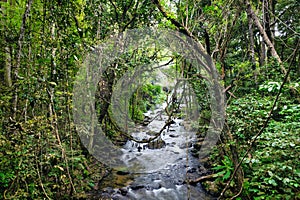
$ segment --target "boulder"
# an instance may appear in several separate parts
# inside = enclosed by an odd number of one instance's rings
[[[155,140],[148,143],[148,148],[151,149],[159,149],[165,147],[166,145],[165,141],[160,138],[160,139]]]

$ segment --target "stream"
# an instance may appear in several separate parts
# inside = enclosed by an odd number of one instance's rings
[[[129,172],[119,171],[103,180],[103,186],[101,194],[101,199],[128,200],[197,200],[214,199],[204,191],[199,183],[192,185],[186,183],[190,180],[197,178],[205,173],[205,168],[201,165],[196,157],[192,156],[193,145],[196,140],[196,136],[195,131],[189,130],[188,123],[181,119],[173,119],[172,123],[169,128],[165,129],[157,139],[149,143],[138,143],[129,140],[122,148],[123,155],[121,159],[126,165]],[[156,133],[161,131],[169,117],[163,112],[166,104],[164,104],[151,111],[144,114],[146,119],[143,125],[139,125],[131,135],[137,140],[148,139]]]

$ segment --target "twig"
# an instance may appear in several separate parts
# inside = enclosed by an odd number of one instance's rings
[[[40,173],[38,168],[38,164],[36,161],[36,169],[37,173],[40,183],[41,187],[43,192],[47,198],[47,199],[51,199],[48,195],[44,187],[44,185],[42,181]],[[37,158],[36,159],[37,161]]]
[[[160,65],[157,66],[152,68],[153,69],[151,70],[160,68],[166,66],[167,66],[172,63],[174,59],[172,57],[167,63]]]
[[[237,98],[232,92],[228,91],[226,92],[231,96],[235,98]]]
[[[191,184],[195,184],[202,181],[209,179],[215,178],[217,175],[215,174],[211,174],[209,175],[203,176],[193,180],[189,180],[190,185]]]
[[[235,199],[237,197],[241,194],[243,190],[243,184],[244,186],[243,182],[238,193],[229,199],[231,200]],[[242,169],[241,172],[242,170],[243,180],[244,178],[244,173]]]

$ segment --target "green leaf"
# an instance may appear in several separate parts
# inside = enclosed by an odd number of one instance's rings
[[[227,171],[223,177],[223,180],[226,180],[230,177],[231,173],[230,171]]]

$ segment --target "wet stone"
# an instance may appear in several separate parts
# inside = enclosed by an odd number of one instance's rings
[[[199,152],[197,151],[193,152],[192,151],[192,156],[198,158],[199,156]]]
[[[177,180],[176,185],[180,185],[184,184],[184,181],[182,180]]]
[[[181,158],[179,158],[175,161],[177,162],[183,160],[182,156]]]
[[[102,193],[101,195],[101,199],[111,199],[111,195],[108,193]]]
[[[128,188],[120,188],[119,191],[120,194],[124,196],[128,193]]]
[[[196,168],[191,168],[186,172],[191,173],[195,173],[196,172]]]
[[[200,150],[199,149],[201,148],[202,144],[202,142],[198,142],[193,145],[194,149]]]
[[[181,149],[185,149],[188,145],[187,144],[183,144],[178,147]]]
[[[157,134],[157,132],[153,131],[149,131],[145,133],[148,135],[153,136]]]
[[[167,146],[174,147],[174,144],[168,143],[166,143]]]
[[[178,135],[170,134],[169,137],[174,138],[176,138],[180,136]]]
[[[114,192],[114,189],[111,187],[106,187],[108,188],[104,188],[103,191],[105,193],[110,194]]]
[[[137,158],[135,157],[131,159],[128,161],[131,162],[137,161]]]
[[[125,195],[116,194],[112,196],[113,197],[109,199],[116,200],[128,200],[127,196],[126,198]]]
[[[162,148],[166,146],[166,142],[164,140],[160,139],[153,141],[148,144],[148,148],[151,149],[158,149]]]
[[[126,171],[117,171],[116,174],[119,175],[127,175],[131,173],[127,171]]]
[[[161,184],[157,183],[153,183],[148,185],[147,185],[146,189],[148,190],[152,190],[159,189],[161,188]]]
[[[134,184],[129,187],[133,190],[138,190],[144,188],[145,188],[145,186],[140,184]]]

